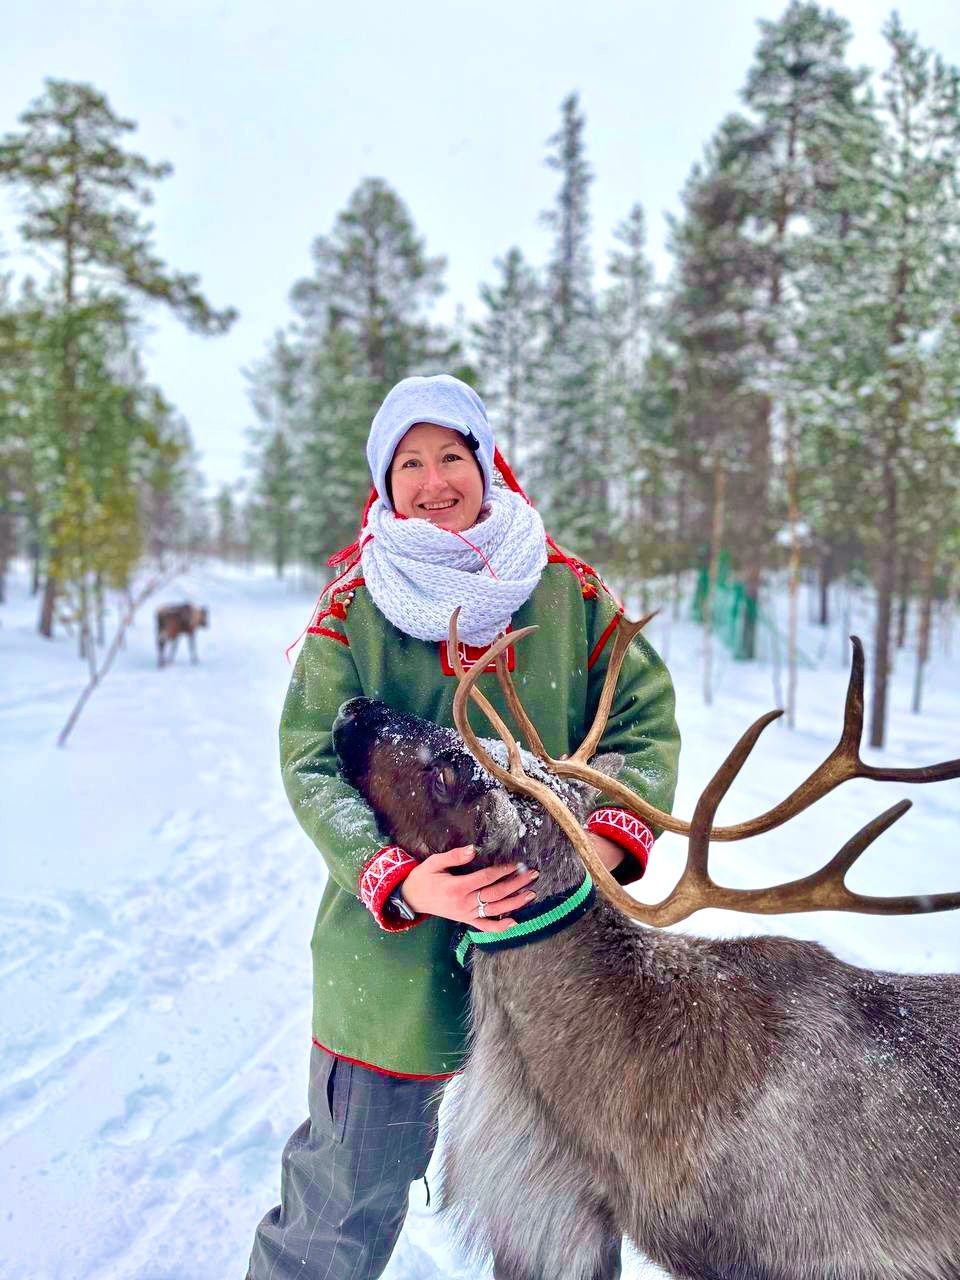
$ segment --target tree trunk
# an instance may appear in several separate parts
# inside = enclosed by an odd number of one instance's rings
[[[674,621],[680,620],[682,585],[683,559],[682,547],[684,535],[686,531],[687,513],[687,478],[685,472],[681,471],[676,511],[675,562],[674,583],[673,614]]]
[[[935,553],[931,552],[924,560],[921,574],[920,591],[921,608],[919,622],[915,672],[912,706],[912,713],[917,714],[921,712],[923,673],[929,656],[935,560]]]
[[[105,596],[102,577],[99,569],[96,574],[94,590],[96,617],[96,643],[102,647],[105,643]]]
[[[895,587],[895,563],[892,555],[880,557],[877,573],[877,589],[872,707],[871,711],[870,746],[882,749],[884,744],[888,677],[890,665],[890,638]],[[885,450],[883,473],[883,504],[880,515],[881,546],[895,547],[897,527],[897,500],[894,464],[895,443],[888,441]]]
[[[887,361],[895,391],[894,401],[882,424],[881,437],[883,441],[882,486],[882,506],[879,523],[880,545],[888,554],[881,554],[877,575],[877,607],[875,639],[873,694],[871,713],[870,746],[880,748],[884,746],[888,676],[890,665],[890,639],[896,563],[894,551],[898,543],[897,468],[899,445],[907,414],[907,394],[903,375],[894,353],[902,340],[906,319],[905,298],[910,278],[910,268],[906,253],[902,252],[898,260],[895,275],[896,309],[890,327]]]
[[[821,555],[819,563],[819,602],[818,625],[825,628],[829,626],[829,591],[833,574],[833,553],[830,549]]]
[[[910,597],[910,561],[905,551],[901,559],[899,579],[899,597],[897,623],[897,633],[896,648],[901,649],[905,646]]]
[[[850,659],[850,639],[852,624],[853,602],[853,586],[848,578],[844,582],[843,604],[840,630],[841,644],[841,652],[839,659],[841,666],[848,666]]]
[[[762,571],[758,563],[749,568],[744,578],[745,597],[745,606],[740,644],[740,657],[745,660],[752,660],[756,659],[757,621],[759,609],[759,595]]]
[[[712,643],[713,597],[718,576],[725,512],[726,471],[721,461],[715,464],[714,477],[713,510],[710,553],[707,584],[703,608],[704,663],[703,670],[703,694],[705,703],[711,706],[713,697],[712,676]]]
[[[790,546],[788,574],[787,676],[786,721],[789,728],[795,728],[798,674],[797,667],[797,640],[800,573],[799,508],[798,504],[795,425],[792,409],[787,409],[787,487]]]
[[[952,649],[952,636],[955,605],[953,593],[954,564],[946,570],[943,601],[941,613],[941,646],[945,657],[951,657]]]
[[[50,570],[48,570],[44,588],[38,625],[39,633],[47,638],[52,638],[54,625],[55,606],[58,590],[58,584],[57,580]]]
[[[80,656],[87,661],[92,680],[96,677],[97,665],[97,655],[92,626],[90,593],[84,581],[81,592],[80,645]]]
[[[11,508],[12,500],[9,468],[0,466],[0,603],[6,602],[6,586],[8,566],[15,549],[15,530],[13,513]]]
[[[79,603],[78,636],[78,655],[81,660],[89,659],[92,646],[91,641],[89,621],[88,595],[85,579],[80,585],[78,596]]]

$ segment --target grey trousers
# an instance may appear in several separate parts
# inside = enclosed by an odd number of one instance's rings
[[[425,1175],[436,1141],[442,1082],[406,1080],[385,1075],[335,1057],[313,1045],[310,1063],[309,1118],[291,1135],[283,1151],[281,1173],[281,1204],[269,1211],[257,1228],[246,1280],[376,1280],[387,1266],[407,1214],[410,1185]],[[619,1241],[612,1241],[599,1280],[615,1280],[620,1274]],[[495,1264],[494,1275],[505,1280],[530,1280]]]

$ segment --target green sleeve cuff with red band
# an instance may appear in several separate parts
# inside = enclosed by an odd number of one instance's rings
[[[385,910],[388,897],[418,863],[416,859],[398,846],[389,846],[382,849],[370,859],[364,867],[359,880],[360,899],[373,916],[380,928],[388,932],[401,932],[414,927],[426,919],[426,915],[421,913],[411,922]]]
[[[637,873],[635,864],[628,863],[623,869],[624,874],[615,875],[622,868],[616,868],[614,874],[621,883],[629,883],[640,878],[644,874],[655,837],[649,826],[641,819],[626,809],[611,807],[603,807],[590,814],[585,825],[587,830],[609,839],[616,843],[633,856],[640,869]]]

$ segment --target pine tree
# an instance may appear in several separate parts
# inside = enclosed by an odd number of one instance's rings
[[[882,456],[879,531],[887,550],[878,557],[874,676],[870,731],[871,746],[884,745],[892,602],[895,585],[895,561],[889,550],[897,545],[901,520],[901,472],[928,367],[923,335],[951,324],[960,287],[956,250],[960,221],[957,193],[960,182],[960,73],[921,45],[894,13],[883,31],[891,51],[891,64],[884,75],[886,134],[874,171],[877,248],[886,253],[885,294],[874,318],[884,321],[886,348],[882,381],[877,389],[874,423]]]
[[[748,233],[752,206],[751,190],[736,159],[752,126],[740,115],[725,118],[707,149],[702,163],[695,166],[683,192],[684,217],[670,220],[670,246],[677,262],[669,285],[662,323],[664,336],[675,354],[676,418],[685,446],[683,463],[690,475],[684,491],[687,526],[707,552],[708,590],[705,605],[705,694],[711,696],[709,652],[713,587],[723,549],[733,547],[747,564],[756,563],[758,545],[768,537],[764,524],[767,476],[764,423],[769,411],[765,394],[755,386],[755,371],[763,353],[764,334],[758,299],[767,272],[764,250]],[[740,654],[749,653],[750,632],[740,630]],[[748,610],[741,624],[751,622]]]
[[[789,639],[791,678],[787,712],[790,725],[794,717],[796,619],[799,555],[799,414],[792,390],[797,381],[792,369],[798,352],[795,330],[798,324],[797,260],[813,211],[836,182],[845,137],[858,110],[857,95],[867,71],[853,71],[844,60],[851,29],[845,19],[804,0],[793,0],[777,22],[760,21],[761,36],[742,96],[752,112],[751,127],[740,139],[731,158],[739,161],[753,197],[753,235],[767,253],[763,357],[758,381],[768,393],[765,412],[754,414],[753,458],[758,480],[752,498],[759,537],[748,550],[745,579],[749,596],[756,600],[765,556],[763,546],[771,531],[765,498],[770,485],[760,471],[769,468],[772,426],[779,423],[792,556]]]
[[[863,548],[871,563],[877,602],[870,737],[873,747],[884,744],[894,596],[905,569],[929,559],[929,547],[912,508],[936,501],[917,482],[941,451],[936,437],[943,417],[931,417],[929,406],[938,402],[937,415],[949,413],[941,391],[933,395],[931,385],[950,367],[948,336],[956,326],[955,298],[960,292],[957,251],[960,222],[956,193],[960,179],[960,74],[918,43],[894,15],[883,30],[892,55],[882,102],[872,103],[872,128],[848,129],[844,157],[828,211],[815,220],[805,297],[806,381],[813,387],[816,372],[822,392],[806,396],[828,442],[843,434],[843,456],[851,459],[845,490],[835,491],[834,508],[847,501],[860,531]],[[843,477],[831,453],[831,476],[834,483]],[[935,376],[935,350],[944,364]]]
[[[18,540],[18,516],[26,514],[30,456],[21,416],[22,401],[30,367],[30,353],[15,311],[10,279],[0,275],[0,604],[6,600],[6,580],[9,563],[16,552]]]
[[[86,330],[124,325],[127,299],[162,301],[196,333],[224,333],[236,316],[232,310],[215,311],[198,290],[196,275],[171,273],[152,250],[151,229],[134,207],[152,203],[152,183],[169,175],[169,164],[154,164],[120,146],[121,136],[135,128],[133,122],[116,116],[103,95],[87,84],[49,79],[44,92],[19,118],[23,129],[0,138],[0,179],[13,184],[22,195],[24,220],[19,228],[26,242],[54,249],[59,261],[53,277],[57,293],[59,341],[56,372],[56,421],[63,440],[62,492],[76,530],[88,527],[91,516],[78,510],[91,489],[81,478],[85,431],[81,404],[80,361]],[[42,634],[51,635],[58,577],[50,565],[39,626]],[[66,536],[55,516],[51,524],[50,548],[63,552]],[[78,571],[80,562],[71,556],[71,562]]]

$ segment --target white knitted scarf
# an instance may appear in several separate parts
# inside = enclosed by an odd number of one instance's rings
[[[428,642],[447,638],[451,612],[461,605],[457,631],[462,640],[473,645],[487,645],[507,627],[514,612],[530,597],[547,562],[546,536],[541,517],[527,501],[514,491],[494,487],[477,522],[459,536],[422,518],[399,518],[377,498],[369,510],[365,532],[372,535],[360,554],[365,584],[378,608],[400,631]]]

